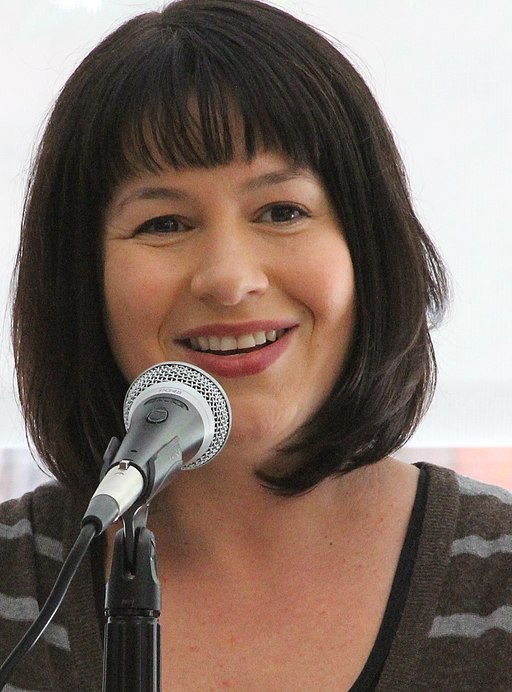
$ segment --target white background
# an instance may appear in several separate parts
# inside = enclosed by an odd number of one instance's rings
[[[368,81],[389,120],[406,163],[416,208],[447,262],[453,275],[455,298],[449,319],[434,337],[440,366],[440,382],[433,406],[411,443],[417,447],[484,446],[512,447],[512,234],[510,228],[512,213],[511,175],[512,161],[512,3],[508,0],[285,0],[277,3],[337,38]],[[0,208],[3,215],[0,236],[0,304],[6,314],[3,323],[0,358],[0,448],[16,447],[24,443],[21,420],[14,401],[12,360],[8,337],[8,291],[17,240],[23,190],[32,151],[47,112],[60,87],[82,57],[104,36],[124,19],[162,3],[119,0],[2,0],[0,15]]]

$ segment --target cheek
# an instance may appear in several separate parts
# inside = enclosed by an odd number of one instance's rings
[[[145,263],[131,258],[129,253],[107,252],[105,256],[104,269],[104,308],[106,329],[113,355],[126,378],[130,381],[146,368],[152,365],[158,356],[157,347],[159,330],[163,319],[164,311],[162,295],[169,295],[162,285],[162,278],[158,272],[145,267]]]
[[[321,339],[327,336],[338,337],[341,344],[345,344],[346,338],[350,338],[354,322],[355,310],[355,284],[353,268],[349,252],[344,242],[340,238],[339,242],[330,243],[313,251],[309,254],[309,260],[303,267],[300,286],[304,296],[303,301],[309,308],[314,318],[317,337]]]

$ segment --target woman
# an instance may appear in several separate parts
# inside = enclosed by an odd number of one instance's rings
[[[3,550],[21,566],[1,576],[3,602],[2,653],[8,654],[45,597],[78,530],[81,513],[97,483],[103,452],[112,434],[122,435],[122,400],[129,382],[147,367],[165,360],[183,360],[211,372],[227,391],[233,411],[233,429],[225,448],[211,464],[176,478],[152,503],[149,526],[156,536],[162,597],[162,689],[314,690],[503,690],[512,688],[512,673],[504,660],[512,642],[510,556],[495,539],[512,534],[512,498],[504,492],[462,479],[444,469],[403,464],[389,456],[409,439],[430,401],[435,381],[435,363],[428,329],[441,319],[448,295],[443,264],[414,214],[397,150],[372,94],[348,61],[314,30],[276,8],[251,0],[182,0],[129,21],[95,48],[66,84],[54,108],[35,162],[24,218],[14,312],[14,340],[20,393],[29,431],[40,455],[59,481],[2,508]],[[12,681],[22,689],[98,690],[101,686],[103,584],[109,572],[112,534],[97,543],[50,628]]]

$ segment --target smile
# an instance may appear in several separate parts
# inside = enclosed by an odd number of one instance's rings
[[[244,352],[262,348],[271,343],[273,343],[282,337],[287,330],[285,329],[275,330],[259,331],[238,336],[203,336],[191,337],[188,341],[189,347],[195,351],[208,352],[225,355],[241,352]]]

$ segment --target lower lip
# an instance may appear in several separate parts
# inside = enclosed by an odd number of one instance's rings
[[[215,376],[232,378],[256,375],[264,371],[274,363],[284,352],[288,347],[294,329],[290,329],[279,339],[261,349],[252,352],[222,356],[205,352],[189,350],[189,362],[198,366]]]

